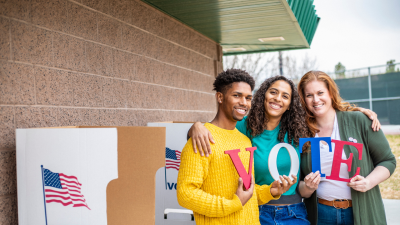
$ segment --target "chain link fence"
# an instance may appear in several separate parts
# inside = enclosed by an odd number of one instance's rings
[[[370,67],[352,70],[346,70],[333,74],[329,74],[335,81],[339,88],[341,97],[345,100],[361,107],[370,109],[377,113],[380,121],[383,125],[400,125],[400,63],[394,64],[395,63],[387,65]]]

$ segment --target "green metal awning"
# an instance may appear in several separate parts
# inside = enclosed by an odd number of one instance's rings
[[[225,55],[241,54],[272,51],[288,50],[309,48],[313,38],[320,19],[316,14],[315,8],[313,4],[313,0],[142,0],[145,2],[177,19],[220,44],[223,48]],[[263,42],[259,40],[261,38],[275,38],[275,40],[267,39]]]

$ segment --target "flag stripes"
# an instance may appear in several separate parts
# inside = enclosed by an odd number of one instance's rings
[[[65,206],[71,205],[74,207],[85,207],[91,210],[88,206],[84,197],[81,192],[81,187],[82,185],[75,176],[69,176],[62,173],[54,173],[47,169],[44,169],[44,181],[45,197],[46,203],[53,203],[51,202],[59,203]]]
[[[172,150],[168,148],[166,148],[166,169],[174,169],[179,171],[180,164],[181,158],[181,152],[176,150]]]

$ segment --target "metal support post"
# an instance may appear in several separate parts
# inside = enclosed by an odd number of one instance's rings
[[[372,95],[371,80],[371,74],[370,67],[368,67],[368,82],[369,98],[369,106],[370,110],[373,110],[372,103]]]
[[[279,63],[279,67],[280,75],[283,76],[283,66],[282,57],[282,53],[283,52],[279,51],[279,57],[278,55]]]

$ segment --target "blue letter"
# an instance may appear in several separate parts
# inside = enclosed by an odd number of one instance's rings
[[[299,145],[299,150],[301,154],[302,152],[302,148],[305,143],[305,142],[310,141],[311,143],[311,158],[312,172],[320,171],[320,173],[321,177],[325,177],[325,174],[321,173],[320,153],[320,141],[324,141],[328,144],[329,148],[329,152],[332,152],[331,142],[331,138],[329,137],[317,137],[315,138],[300,138]]]

